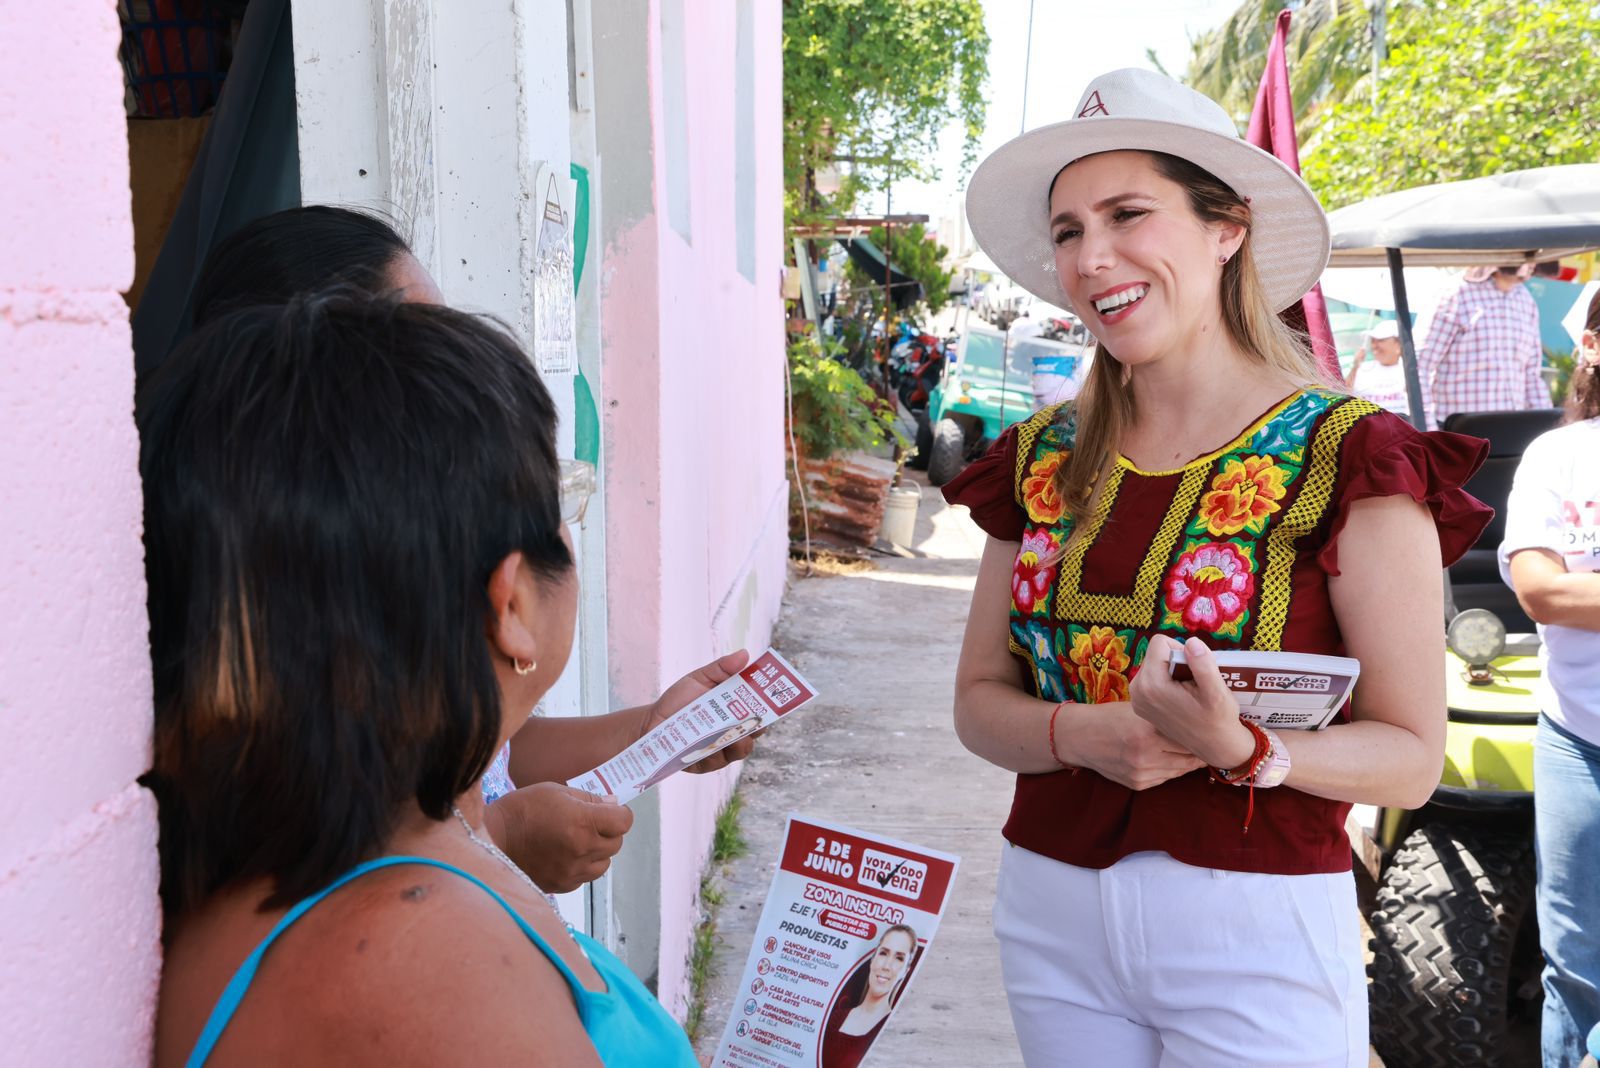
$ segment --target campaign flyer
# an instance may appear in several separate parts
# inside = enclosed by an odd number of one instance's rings
[[[712,1064],[714,1068],[856,1068],[900,1005],[937,931],[959,863],[955,856],[837,825],[790,814],[781,858],[763,909],[732,1012]]]
[[[1296,652],[1213,650],[1220,674],[1238,702],[1241,716],[1269,729],[1320,730],[1326,727],[1350,698],[1360,673],[1360,662],[1352,658]],[[1193,676],[1181,649],[1174,652],[1171,663],[1172,678],[1192,682]]]
[[[569,786],[599,795],[612,795],[625,804],[680,770],[777,721],[810,702],[817,693],[784,658],[769,648],[735,675],[674,714],[605,764],[567,782]]]

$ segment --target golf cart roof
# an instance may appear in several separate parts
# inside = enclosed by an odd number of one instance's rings
[[[1407,266],[1466,266],[1548,261],[1600,248],[1600,164],[1576,164],[1521,171],[1406,189],[1342,208],[1329,214],[1333,250],[1329,266],[1385,266],[1387,249],[1401,249]]]

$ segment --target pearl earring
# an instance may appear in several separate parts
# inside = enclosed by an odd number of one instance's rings
[[[515,672],[520,676],[525,676],[530,675],[537,669],[537,661],[531,659],[525,662],[513,657],[512,661]]]

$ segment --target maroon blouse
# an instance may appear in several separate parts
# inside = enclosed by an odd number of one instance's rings
[[[1365,498],[1405,494],[1429,505],[1438,527],[1442,566],[1453,562],[1475,542],[1493,512],[1459,488],[1484,460],[1487,443],[1461,435],[1417,432],[1407,422],[1367,402],[1315,389],[1287,397],[1223,448],[1173,471],[1144,472],[1118,456],[1082,535],[1068,544],[1076,519],[1064,513],[1052,477],[1074,442],[1076,426],[1070,404],[1045,410],[1014,427],[943,490],[949,503],[968,506],[976,523],[995,539],[1020,543],[1012,578],[1010,646],[1041,700],[1077,703],[1124,700],[1152,635],[1199,636],[1212,647],[1342,654],[1346,650],[1332,609],[1327,580],[1338,573],[1337,540],[1353,503]],[[1019,776],[1005,837],[1014,844],[1073,865],[1101,869],[1134,852],[1157,850],[1194,866],[1295,875],[1349,870],[1352,856],[1342,827],[1350,805],[1283,787],[1255,792],[1255,813],[1244,833],[1247,790],[1210,783],[1203,769],[1137,793],[1087,770]]]

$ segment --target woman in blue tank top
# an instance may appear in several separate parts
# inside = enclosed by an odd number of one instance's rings
[[[565,926],[542,893],[483,833],[480,777],[561,671],[571,649],[577,594],[554,447],[555,409],[526,356],[502,330],[451,309],[332,294],[230,313],[201,329],[141,388],[139,413],[157,722],[150,785],[159,800],[166,954],[156,1033],[156,1065],[455,1064],[690,1066],[697,1063],[680,1028],[614,955]]]

